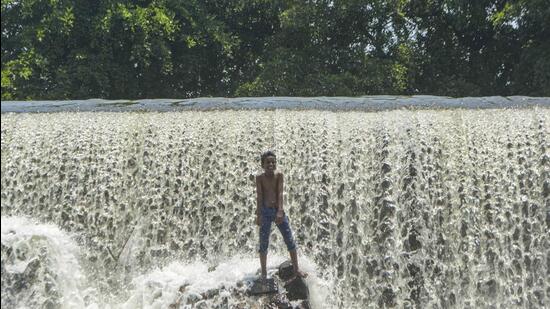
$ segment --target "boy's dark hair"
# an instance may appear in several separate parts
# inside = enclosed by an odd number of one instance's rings
[[[276,157],[275,153],[269,150],[270,151],[267,151],[263,153],[262,152],[261,159],[261,163],[263,166],[265,159],[266,161],[266,158],[271,156],[275,158],[276,158]]]

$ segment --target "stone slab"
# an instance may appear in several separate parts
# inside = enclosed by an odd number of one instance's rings
[[[466,97],[458,98],[439,96],[429,96],[425,95],[405,96],[381,95],[377,96],[347,97],[273,97],[211,98],[175,99],[112,100],[95,99],[81,100],[49,101],[1,101],[1,112],[6,113],[10,112],[21,113],[29,112],[33,113],[48,112],[119,112],[152,111],[165,112],[195,110],[201,111],[214,110],[248,110],[263,109],[320,110],[343,111],[353,110],[362,111],[379,111],[399,109],[451,109],[455,108],[474,109],[503,108],[524,108],[537,106],[544,107],[550,107],[550,97],[535,97],[517,96],[503,97],[499,96],[483,97]]]

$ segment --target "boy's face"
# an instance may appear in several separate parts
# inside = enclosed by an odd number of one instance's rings
[[[276,168],[276,158],[272,156],[269,156],[264,160],[262,168],[263,167],[265,171],[274,171]]]

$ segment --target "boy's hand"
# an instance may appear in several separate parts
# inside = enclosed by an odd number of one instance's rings
[[[282,210],[278,210],[276,216],[276,221],[275,219],[276,224],[281,224],[283,222],[284,216],[284,212]]]
[[[256,223],[259,227],[261,224],[261,216],[258,214],[256,217]]]

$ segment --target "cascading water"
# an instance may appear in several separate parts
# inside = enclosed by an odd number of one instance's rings
[[[255,202],[254,175],[260,172],[259,154],[269,148],[277,153],[279,169],[285,174],[285,206],[298,244],[301,261],[310,275],[308,279],[314,308],[367,308],[390,307],[476,308],[543,307],[550,303],[550,244],[548,108],[521,109],[358,112],[300,111],[233,111],[146,113],[102,113],[2,114],[1,145],[2,275],[2,304],[9,307],[34,306],[105,308],[167,307],[196,308],[259,308],[245,293],[243,282],[255,277],[259,264],[256,252],[258,237],[254,219]],[[272,266],[288,258],[281,238],[277,231],[272,232],[268,262]]]
[[[30,307],[57,307],[63,305],[67,307],[84,307],[84,302],[82,294],[86,293],[82,285],[83,276],[76,256],[78,248],[71,239],[55,226],[38,224],[31,222],[24,218],[2,218],[1,226],[2,244],[2,308],[9,308],[19,307],[24,304]],[[31,283],[37,281],[37,285]],[[7,288],[9,285],[12,289]]]

